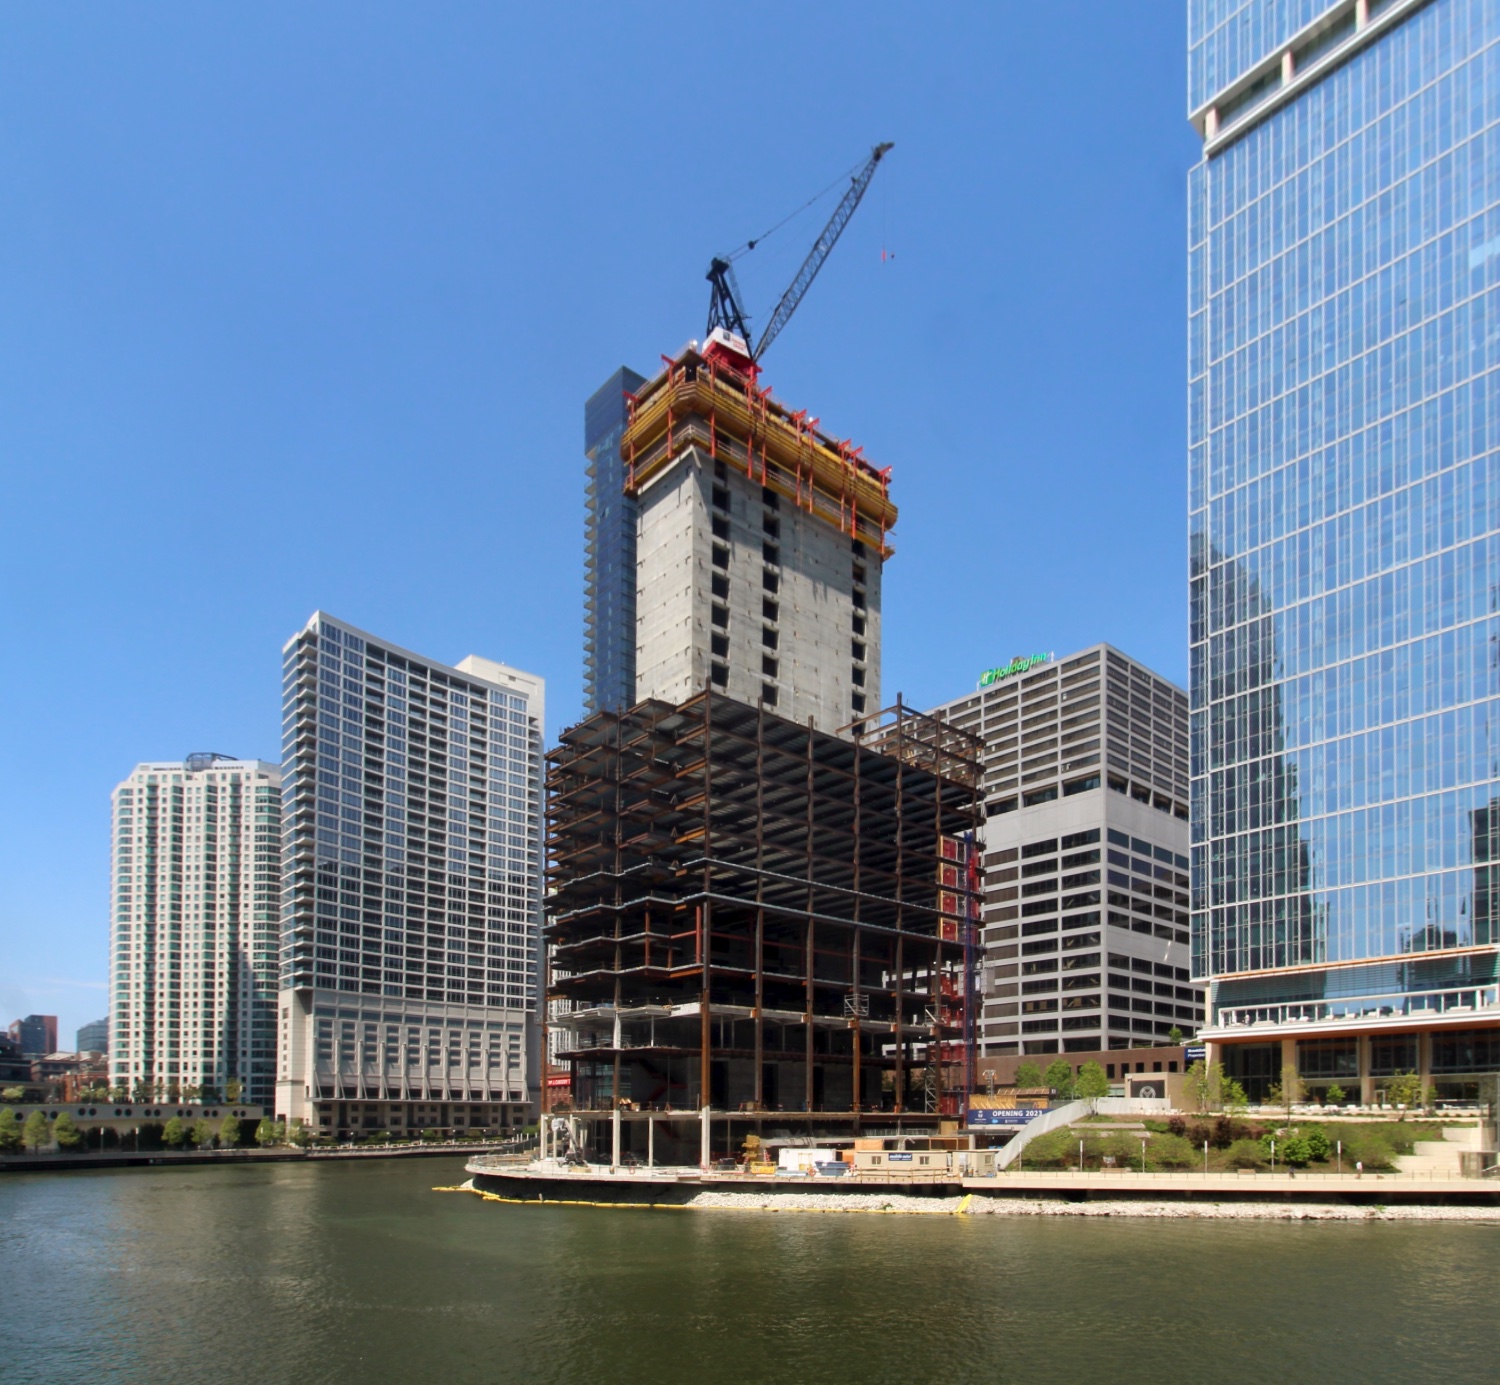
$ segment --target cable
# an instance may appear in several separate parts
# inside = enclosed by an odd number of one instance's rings
[[[776,223],[758,237],[748,241],[725,258],[731,261],[736,260],[790,222],[843,183],[855,177],[863,166],[863,160],[852,166],[806,202]]]

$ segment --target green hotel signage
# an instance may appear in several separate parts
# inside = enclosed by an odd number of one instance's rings
[[[1027,656],[1019,656],[1013,659],[1006,665],[986,670],[979,679],[978,687],[982,689],[1025,672],[1034,667],[1051,661],[1053,654],[1038,654]]]

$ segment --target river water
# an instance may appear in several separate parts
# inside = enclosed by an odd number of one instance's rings
[[[1162,1385],[1166,1381],[1480,1385],[1500,1379],[1493,1290],[1500,1273],[1500,1226],[1476,1223],[1296,1223],[1025,1218],[897,1217],[518,1207],[429,1190],[463,1179],[458,1158],[0,1176],[0,1379],[10,1385],[62,1382],[434,1382],[438,1385],[629,1382],[987,1382],[991,1385]]]

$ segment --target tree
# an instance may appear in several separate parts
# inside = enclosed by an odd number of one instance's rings
[[[1268,1094],[1270,1104],[1284,1106],[1289,1120],[1293,1105],[1303,1101],[1305,1097],[1305,1088],[1297,1073],[1295,1066],[1289,1064],[1282,1067],[1280,1082],[1272,1086]]]
[[[1110,1083],[1102,1066],[1097,1061],[1087,1061],[1080,1067],[1075,1087],[1075,1093],[1078,1098],[1088,1102],[1092,1112],[1096,1107],[1098,1100],[1108,1096]]]
[[[53,1125],[53,1136],[60,1149],[73,1150],[82,1146],[84,1136],[69,1113],[65,1111],[59,1114]]]
[[[24,1100],[25,1092],[24,1087],[14,1086],[9,1086],[0,1091],[0,1098],[6,1102],[15,1103]]]
[[[1169,1045],[1176,1046],[1183,1044],[1183,1032],[1180,1027],[1174,1024],[1169,1030],[1168,1035]]]
[[[0,1153],[12,1153],[21,1149],[21,1127],[14,1111],[4,1107],[0,1112]]]
[[[1027,1060],[1018,1064],[1015,1072],[1014,1083],[1017,1088],[1037,1088],[1043,1086],[1043,1079],[1042,1072],[1038,1064]]]
[[[310,1143],[311,1133],[306,1126],[302,1118],[294,1118],[290,1128],[286,1134],[287,1141],[295,1147],[304,1148]]]
[[[1224,1109],[1231,1113],[1243,1112],[1248,1106],[1248,1097],[1243,1087],[1237,1080],[1224,1076],[1221,1080],[1221,1098]]]
[[[230,1078],[225,1085],[225,1100],[232,1104],[241,1102],[244,1088],[243,1082],[237,1078]]]
[[[254,1139],[261,1147],[269,1147],[279,1142],[279,1138],[276,1132],[276,1123],[268,1116],[262,1118],[256,1127]]]
[[[43,1144],[50,1142],[50,1124],[40,1110],[33,1110],[27,1118],[22,1130],[23,1144],[37,1152]]]
[[[184,1144],[188,1133],[185,1124],[179,1117],[173,1116],[166,1123],[162,1131],[162,1143],[169,1148],[179,1148]]]
[[[134,1083],[133,1092],[133,1100],[137,1102],[150,1102],[153,1098],[154,1085],[150,1080],[139,1079]]]
[[[1073,1099],[1075,1081],[1072,1066],[1065,1060],[1060,1058],[1054,1060],[1047,1068],[1042,1078],[1042,1084],[1055,1091],[1065,1100]]]
[[[1343,1087],[1335,1083],[1329,1086],[1324,1094],[1326,1102],[1331,1105],[1342,1104],[1346,1098],[1346,1093]]]
[[[216,1134],[215,1128],[211,1122],[205,1119],[201,1119],[192,1125],[190,1137],[193,1144],[200,1149],[207,1149],[213,1146]]]
[[[1420,1099],[1422,1092],[1422,1085],[1419,1075],[1414,1071],[1405,1071],[1397,1074],[1388,1080],[1386,1090],[1388,1100],[1399,1107],[1415,1106]],[[1402,1119],[1406,1116],[1403,1110]]]
[[[109,1088],[107,1099],[113,1102],[126,1102],[129,1098],[128,1088],[123,1085],[117,1085]]]
[[[233,1149],[239,1145],[241,1138],[241,1128],[240,1123],[234,1116],[226,1116],[221,1122],[218,1133],[219,1146],[223,1149]]]

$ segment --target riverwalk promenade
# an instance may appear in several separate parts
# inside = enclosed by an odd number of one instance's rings
[[[862,1173],[833,1177],[704,1170],[698,1167],[640,1166],[626,1168],[548,1160],[522,1162],[477,1155],[465,1165],[475,1189],[510,1200],[600,1203],[684,1203],[701,1191],[750,1192],[780,1199],[809,1195],[847,1197],[893,1193],[906,1197],[1048,1198],[1070,1200],[1214,1202],[1238,1201],[1454,1204],[1500,1208],[1500,1179],[1433,1175],[1425,1170],[1372,1172],[1243,1171],[1033,1170],[1018,1168],[973,1178],[942,1172],[916,1174]]]

